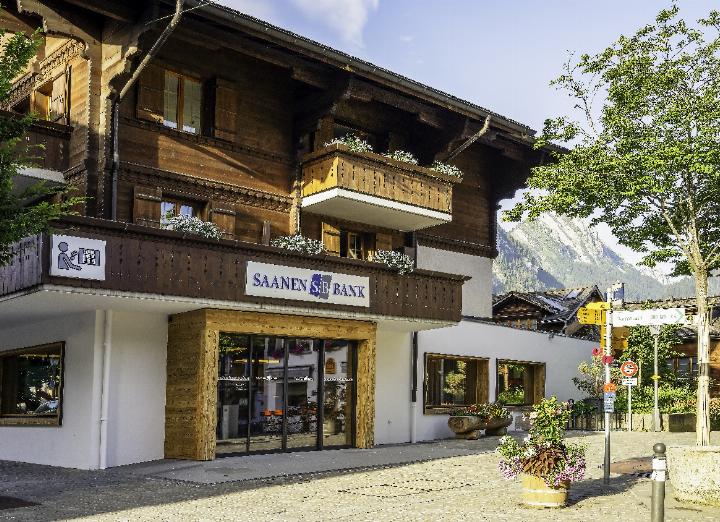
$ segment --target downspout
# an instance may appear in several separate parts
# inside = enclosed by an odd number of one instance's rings
[[[112,138],[111,142],[112,154],[111,177],[111,220],[117,220],[117,188],[120,162],[118,138],[119,130],[119,105],[126,94],[135,83],[146,66],[157,53],[178,24],[182,14],[182,8],[184,4],[184,0],[176,0],[175,11],[169,23],[148,52],[143,58],[129,79],[117,95],[113,97],[111,113],[111,126]]]
[[[417,393],[418,371],[418,338],[419,332],[415,331],[411,333],[411,392],[410,415],[410,442],[415,443],[417,439]],[[417,268],[417,233],[413,231],[412,236],[414,268]]]
[[[98,469],[107,469],[108,444],[108,434],[109,398],[110,378],[112,347],[112,322],[113,314],[112,310],[104,310],[102,356],[101,397],[101,403],[99,425],[99,444]]]

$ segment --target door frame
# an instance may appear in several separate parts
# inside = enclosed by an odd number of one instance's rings
[[[320,347],[317,353],[317,378],[318,382],[317,391],[316,444],[312,446],[306,446],[288,449],[287,445],[288,429],[288,417],[287,413],[289,390],[288,374],[289,362],[289,341],[308,338],[273,336],[262,334],[249,334],[233,332],[227,332],[223,330],[220,334],[226,333],[241,335],[247,335],[249,352],[248,361],[248,369],[249,377],[247,393],[247,427],[245,435],[245,451],[226,452],[221,455],[216,454],[216,458],[262,454],[313,451],[324,450],[324,403],[325,383],[324,379],[325,367],[325,351],[327,341],[335,339],[312,339],[320,342]],[[253,411],[252,391],[253,381],[253,351],[255,347],[254,340],[260,337],[283,338],[283,408],[281,448],[280,449],[250,451],[251,422]],[[349,354],[352,359],[352,371],[353,395],[351,399],[351,440],[350,444],[329,446],[333,449],[355,447],[356,441],[356,427],[357,393],[355,389],[357,382],[357,364],[358,342],[353,340],[346,340],[350,343]]]
[[[354,429],[355,447],[368,448],[374,445],[376,339],[376,322],[326,318],[322,317],[212,309],[202,309],[170,316],[168,330],[165,424],[165,457],[199,460],[215,459],[217,412],[217,392],[219,337],[220,332],[263,335],[282,337],[356,341],[356,363]]]

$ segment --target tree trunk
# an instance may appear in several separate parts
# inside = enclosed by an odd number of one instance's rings
[[[697,314],[697,336],[699,375],[698,380],[696,421],[696,443],[700,446],[706,446],[710,444],[709,379],[709,354],[710,334],[707,299],[708,285],[708,276],[707,271],[699,270],[694,273],[696,292]]]

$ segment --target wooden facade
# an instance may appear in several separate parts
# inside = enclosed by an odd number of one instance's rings
[[[179,297],[204,309],[208,300],[282,310],[282,314],[202,310],[174,317],[169,327],[167,370],[166,455],[207,460],[214,455],[218,331],[273,334],[289,329],[318,337],[358,340],[356,443],[362,448],[373,445],[375,357],[375,322],[388,319],[442,326],[461,320],[463,276],[418,270],[405,275],[372,260],[379,249],[413,253],[417,245],[494,258],[497,201],[513,194],[545,153],[533,150],[533,130],[509,119],[223,7],[187,0],[182,20],[120,101],[117,97],[160,34],[175,2],[25,0],[9,7],[1,19],[13,30],[46,30],[36,61],[15,82],[4,110],[38,115],[28,141],[47,145],[36,166],[60,172],[87,199],[78,217],[63,218],[55,228],[81,237],[105,240],[108,253],[105,281],[50,277],[48,235],[29,238],[18,244],[11,265],[0,269],[0,295],[4,296],[52,284],[97,291]],[[245,295],[246,269],[251,261],[369,278],[369,307],[302,302]],[[380,216],[368,222],[360,213],[345,216],[303,203],[331,187],[393,203],[393,212],[434,216],[435,221],[407,225]],[[215,242],[165,229],[164,220],[175,214],[191,215],[216,224],[223,238]],[[326,254],[306,255],[270,246],[274,238],[298,233],[322,241]],[[351,132],[372,144],[374,153],[355,153],[327,143]],[[425,168],[437,160],[451,162],[463,171],[461,180]],[[407,151],[419,159],[419,166],[386,158],[384,152]],[[118,103],[117,136],[113,136],[113,104]]]

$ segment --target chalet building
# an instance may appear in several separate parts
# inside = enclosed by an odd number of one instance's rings
[[[678,355],[667,360],[666,364],[673,370],[679,379],[692,379],[697,377],[699,370],[697,355],[697,329],[691,325],[680,327],[676,332],[680,342],[674,348]],[[711,394],[715,397],[720,396],[720,296],[710,296],[707,303],[710,308],[710,362]],[[654,301],[632,302],[625,303],[625,309],[636,310],[644,307],[661,308],[685,308],[686,314],[693,315],[697,314],[697,306],[694,298],[672,299]]]
[[[605,301],[597,286],[586,287],[567,289],[554,289],[545,291],[529,292],[519,292],[513,291],[493,297],[492,312],[493,321],[497,323],[546,332],[560,333],[573,337],[597,339],[599,334],[596,328],[589,325],[581,325],[576,318],[578,309],[592,302]]]
[[[18,186],[40,178],[73,187],[87,199],[75,215],[56,222],[51,233],[22,240],[0,277],[0,458],[82,468],[101,468],[162,458],[209,459],[226,454],[368,446],[448,436],[445,413],[449,406],[496,398],[501,366],[514,355],[481,355],[480,344],[504,346],[478,318],[492,315],[491,278],[498,201],[513,195],[545,153],[533,149],[533,130],[503,116],[227,8],[210,3],[186,0],[178,19],[174,0],[25,0],[6,3],[0,22],[9,31],[47,31],[34,62],[14,84],[3,118],[32,111],[38,115],[27,142],[46,146],[36,166],[22,171]],[[522,363],[528,370],[518,404],[532,404],[554,388],[545,385],[545,361],[528,338]],[[218,226],[223,238],[216,240],[165,228],[172,216],[194,216]],[[274,239],[297,234],[323,242],[325,254],[306,254],[271,245]],[[405,274],[373,259],[380,250],[406,253],[416,268]],[[369,142],[376,152],[358,152],[330,142],[351,132]],[[462,178],[427,168],[438,159],[461,169]],[[383,153],[402,150],[416,155],[419,164],[387,158]],[[567,355],[562,361],[570,372],[578,361]],[[541,306],[540,320],[560,311]]]

